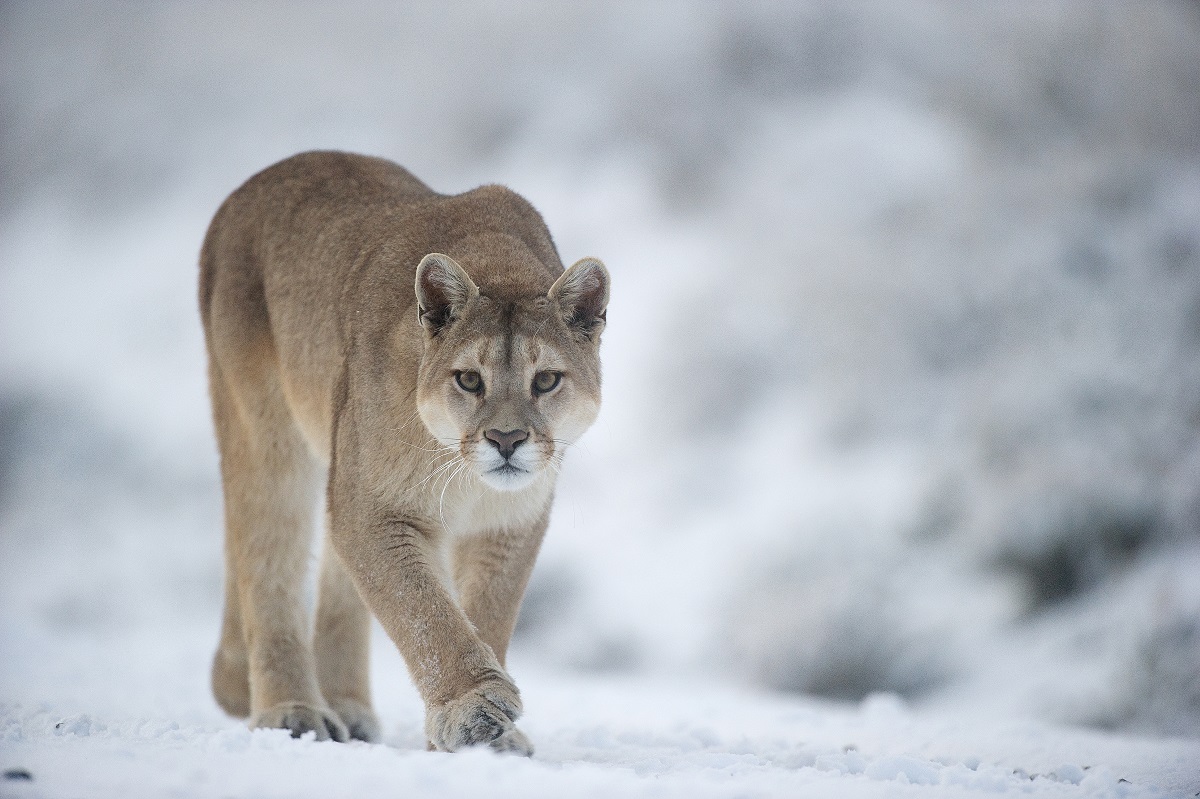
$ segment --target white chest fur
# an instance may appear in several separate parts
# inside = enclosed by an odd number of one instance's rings
[[[451,537],[464,537],[497,530],[515,530],[531,526],[543,516],[553,497],[554,473],[548,470],[528,486],[518,491],[499,491],[490,487],[477,478],[461,475],[450,483],[438,500],[436,512],[446,531]]]

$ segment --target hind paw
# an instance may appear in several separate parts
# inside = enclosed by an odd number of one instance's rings
[[[370,707],[356,700],[347,698],[333,698],[328,700],[330,706],[340,719],[346,728],[350,739],[374,743],[381,741],[381,728],[377,717]]]
[[[350,737],[347,728],[333,711],[327,708],[320,708],[297,702],[285,702],[274,705],[254,715],[250,722],[251,728],[266,728],[285,729],[291,732],[292,737],[297,738],[308,732],[314,732],[318,741],[329,740],[344,742]]]

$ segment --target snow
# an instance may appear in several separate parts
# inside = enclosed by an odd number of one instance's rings
[[[4,708],[4,758],[36,775],[32,782],[8,784],[13,796],[350,796],[372,791],[419,796],[462,796],[485,789],[496,796],[597,796],[696,797],[822,795],[857,797],[909,795],[977,796],[1013,793],[1052,796],[1185,796],[1195,781],[1189,766],[1200,753],[1200,744],[1098,734],[1027,721],[982,721],[978,716],[918,715],[895,695],[874,695],[855,707],[742,691],[708,681],[571,677],[518,664],[513,668],[525,687],[526,731],[540,742],[534,759],[497,756],[482,750],[451,754],[425,752],[420,730],[421,707],[412,692],[384,690],[391,716],[407,722],[392,727],[383,745],[318,743],[308,738],[295,741],[282,731],[250,731],[207,708],[184,709],[167,695],[159,709],[69,714],[49,703]],[[163,717],[161,708],[173,705],[175,718]]]
[[[0,8],[0,769],[0,796],[335,796],[377,791],[400,795],[626,796],[931,795],[1194,796],[1200,788],[1200,335],[1200,20],[1186,3],[1094,4],[1057,0],[1035,4],[438,3],[6,4]],[[443,192],[502,181],[544,212],[565,261],[597,255],[613,273],[602,416],[566,461],[547,543],[530,587],[512,657],[535,759],[424,752],[421,709],[393,647],[376,631],[373,677],[385,744],[328,745],[245,728],[216,709],[205,683],[220,614],[220,502],[195,299],[196,255],[205,226],[223,196],[256,170],[294,152],[319,146],[394,158]]]

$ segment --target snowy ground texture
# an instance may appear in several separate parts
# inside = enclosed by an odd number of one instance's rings
[[[35,779],[0,783],[4,797],[240,796],[271,797],[325,796],[674,797],[791,797],[991,796],[1008,793],[1039,796],[1138,797],[1191,796],[1200,744],[1157,741],[1074,731],[1035,722],[982,723],[978,717],[914,715],[892,695],[869,699],[858,709],[839,708],[794,698],[764,697],[705,684],[617,679],[575,679],[532,671],[522,673],[529,719],[523,727],[539,744],[534,760],[498,756],[483,750],[451,754],[426,752],[418,731],[421,709],[415,698],[388,706],[409,722],[405,729],[386,736],[383,746],[294,740],[282,731],[249,730],[212,716],[187,712],[175,697],[176,718],[140,711],[89,714],[48,707],[5,709],[4,761],[20,763]]]
[[[0,3],[0,718],[0,796],[669,796],[911,795],[1195,796],[1200,790],[1200,8],[1193,2],[629,3]],[[226,194],[262,166],[307,148],[337,148],[392,157],[443,192],[506,182],[543,210],[565,261],[596,254],[614,274],[602,417],[567,460],[548,542],[530,587],[512,657],[536,759],[424,753],[420,708],[395,651],[379,636],[374,676],[385,746],[319,744],[246,728],[219,713],[205,685],[221,602],[220,507],[195,298],[196,254],[208,219]]]

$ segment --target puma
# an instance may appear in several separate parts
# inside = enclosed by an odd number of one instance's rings
[[[547,524],[563,452],[593,423],[600,406],[599,346],[609,294],[609,276],[601,261],[585,257],[565,271],[542,218],[524,198],[495,184],[456,195],[440,195],[399,166],[385,160],[337,152],[310,152],[291,157],[255,175],[225,200],[210,225],[201,252],[200,300],[224,496],[226,580],[223,626],[212,668],[212,689],[221,708],[257,727],[280,728],[322,739],[379,741],[380,726],[371,704],[368,671],[369,616],[373,612],[401,653],[426,708],[425,733],[431,748],[450,752],[473,744],[529,755],[533,746],[514,724],[522,712],[520,694],[505,668],[506,649]],[[305,605],[305,581],[320,490],[325,489],[326,539],[319,570],[315,625]]]

